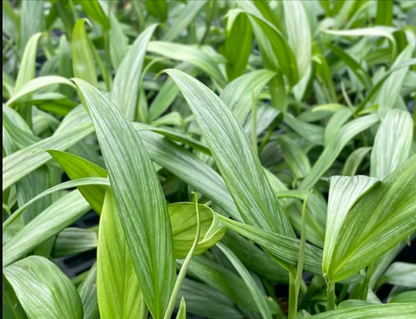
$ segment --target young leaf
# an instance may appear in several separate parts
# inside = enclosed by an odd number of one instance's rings
[[[85,30],[85,25],[86,19],[79,19],[76,23],[74,27],[72,39],[72,47],[73,69],[74,76],[81,78],[93,85],[97,87],[97,78],[96,69],[91,49],[89,40]]]
[[[150,312],[155,319],[161,318],[166,308],[173,285],[175,273],[172,237],[168,213],[163,193],[152,164],[141,139],[132,126],[117,109],[115,105],[108,100],[96,89],[81,79],[74,79],[83,104],[91,116],[106,164],[122,226],[125,233],[128,246],[143,295]]]
[[[369,193],[356,203],[347,215],[344,221],[344,226],[340,229],[335,246],[337,247],[328,266],[328,277],[335,282],[344,279],[360,270],[381,256],[399,243],[416,230],[416,220],[413,215],[416,208],[416,172],[414,168],[416,164],[416,156],[414,156],[401,165],[381,183],[372,189]]]
[[[390,110],[384,117],[382,120],[375,139],[373,150],[371,156],[370,176],[383,180],[391,173],[402,163],[408,159],[410,152],[411,145],[413,137],[413,122],[409,112],[398,110]]]
[[[32,319],[37,318],[54,319],[58,318],[67,319],[83,319],[83,310],[81,300],[75,287],[71,282],[54,263],[42,257],[34,256],[30,256],[3,269],[4,274],[12,286],[28,317]]]
[[[198,224],[196,219],[195,204],[193,203],[176,203],[168,205],[174,244],[175,258],[180,259],[184,259],[187,255],[195,239],[195,232]],[[214,212],[207,206],[201,204],[198,205],[200,222],[200,234],[198,240],[198,245],[195,249],[193,255],[198,255],[203,253],[204,251],[213,246],[221,239],[225,232],[225,229],[219,229],[213,233],[210,233],[210,237],[205,239],[205,236],[211,227],[214,220]]]
[[[244,74],[252,47],[252,28],[246,15],[241,13],[241,11],[231,11],[228,15],[226,29],[225,49],[224,54],[228,61],[226,65],[227,77],[230,82]]]
[[[104,319],[109,318],[118,318],[122,319],[129,318],[136,316],[142,312],[145,306],[142,302],[142,296],[132,259],[129,252],[114,199],[111,189],[108,189],[106,193],[99,225],[99,240],[97,252],[97,294],[100,313],[100,317]]]
[[[344,222],[349,211],[356,202],[378,184],[378,180],[364,176],[355,176],[351,177],[333,176],[330,179],[327,219],[325,239],[324,252],[322,265],[324,275],[326,275],[329,271],[332,256],[337,248],[336,244],[339,233],[344,226]]]
[[[361,163],[367,154],[371,151],[372,147],[361,147],[354,150],[347,159],[342,170],[341,175],[348,176],[354,176],[356,173]]]

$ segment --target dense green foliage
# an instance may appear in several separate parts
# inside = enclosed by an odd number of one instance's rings
[[[3,318],[68,319],[188,318],[232,319],[329,318],[416,318],[416,262],[407,249],[416,235],[416,111],[416,2],[408,1],[149,1],[40,1],[3,2]],[[92,267],[69,279],[57,258],[80,255],[92,251],[97,260]],[[74,223],[93,211],[99,222],[90,228],[74,227]]]

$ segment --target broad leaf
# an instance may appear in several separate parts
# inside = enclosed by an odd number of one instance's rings
[[[162,190],[152,164],[141,139],[132,126],[117,109],[115,105],[108,100],[96,89],[83,80],[74,79],[84,106],[88,110],[95,127],[108,172],[123,230],[127,234],[126,239],[143,295],[149,310],[155,319],[160,318],[164,312],[173,286],[175,273],[172,236],[167,208]]]
[[[12,286],[29,319],[34,319],[38,318],[53,319],[59,318],[66,319],[83,319],[83,310],[81,300],[75,287],[70,281],[55,264],[43,257],[30,256],[7,267],[3,270],[6,277]]]

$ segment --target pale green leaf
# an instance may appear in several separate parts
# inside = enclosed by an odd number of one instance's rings
[[[58,318],[67,319],[83,319],[83,310],[81,300],[74,285],[69,280],[54,263],[42,257],[34,256],[30,256],[7,267],[3,270],[6,277],[14,289],[19,300],[28,317],[32,319],[44,318],[45,319],[54,319]]]

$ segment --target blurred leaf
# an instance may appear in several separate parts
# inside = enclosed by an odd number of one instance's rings
[[[164,41],[172,41],[176,39],[188,26],[188,25],[194,21],[200,12],[209,1],[189,1],[180,13],[172,22],[171,26],[165,34],[162,39]]]
[[[345,163],[342,170],[341,175],[348,176],[352,176],[356,175],[356,173],[361,163],[365,157],[370,151],[373,148],[369,147],[361,147],[356,149],[350,154]]]
[[[406,287],[411,288],[416,288],[416,265],[414,264],[402,262],[396,262],[391,265],[380,279],[378,283],[377,288],[384,284],[389,284],[393,285]]]
[[[193,65],[199,68],[205,72],[213,78],[221,87],[225,86],[227,82],[218,65],[217,61],[203,50],[196,46],[179,44],[175,43],[156,41],[151,41],[148,46],[148,51],[167,57],[174,60],[184,61]],[[221,62],[227,61],[223,58]]]
[[[87,251],[93,249],[97,248],[97,233],[93,231],[85,229],[71,227],[73,228],[67,228],[62,231],[57,235],[53,249],[52,254],[54,258],[72,255]]]
[[[405,319],[411,319],[416,313],[416,305],[407,303],[398,303],[396,304],[391,304],[369,305],[358,306],[349,308],[330,311],[316,315],[315,315],[310,318],[317,319],[340,319],[355,318],[378,319],[386,318]]]
[[[97,78],[96,69],[89,40],[85,30],[85,25],[86,19],[79,19],[75,24],[73,32],[72,41],[72,48],[73,70],[74,76],[82,79],[86,81],[95,86],[97,86]],[[90,1],[87,3],[94,3],[94,1]]]
[[[18,75],[15,83],[14,92],[18,92],[24,85],[35,77],[35,71],[36,55],[38,42],[41,36],[41,33],[36,33],[28,39],[27,45],[24,48],[24,52],[22,57]],[[23,3],[23,6],[31,6],[33,5],[39,7],[39,5],[43,8],[43,0],[32,4],[28,3]]]
[[[79,0],[75,0],[75,1],[80,3],[84,12],[85,12],[86,16],[90,18],[100,24],[103,28],[107,30],[111,28],[110,23],[100,4],[98,0],[86,1]]]
[[[19,26],[20,28],[20,35],[19,50],[21,55],[25,51],[22,61],[24,61],[26,53],[29,47],[33,44],[30,39],[36,35],[43,31],[45,22],[44,15],[44,0],[38,1],[29,1],[21,3],[20,22]],[[22,64],[21,71],[23,73],[23,62]],[[34,72],[32,77],[34,77]]]
[[[54,319],[58,318],[67,319],[83,319],[83,314],[82,303],[75,287],[70,281],[55,264],[45,258],[36,256],[30,256],[3,269],[5,276],[15,290],[16,294],[29,318],[33,319],[37,318]]]
[[[252,105],[251,101],[254,96],[255,100],[270,80],[276,75],[273,71],[265,70],[258,70],[250,72],[239,77],[227,85],[222,92],[220,96],[221,99],[224,103],[229,108],[240,125],[244,124],[248,115],[251,111]]]
[[[293,174],[295,179],[302,178],[308,174],[311,169],[311,165],[307,156],[295,141],[284,135],[282,135],[277,138],[282,149],[283,155],[285,160]]]
[[[168,5],[166,1],[164,0],[147,0],[145,3],[147,10],[153,15],[157,17],[164,22],[167,18],[168,12]]]
[[[247,16],[239,11],[231,11],[228,15],[226,28],[225,49],[224,54],[228,61],[226,67],[228,80],[231,81],[244,74],[252,47],[252,29]]]
[[[377,2],[377,14],[375,24],[378,25],[384,25],[389,26],[392,24],[393,10],[393,2],[392,0],[389,0],[385,1]]]

